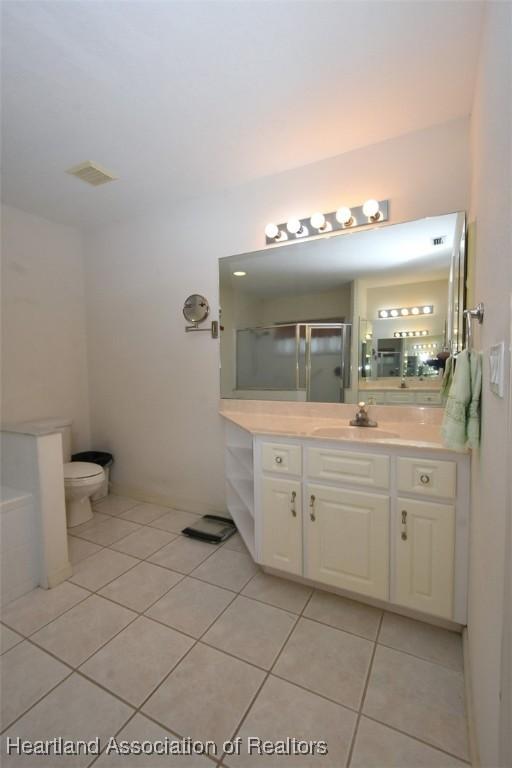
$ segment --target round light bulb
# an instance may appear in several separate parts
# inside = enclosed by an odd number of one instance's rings
[[[233,275],[239,277],[246,276],[247,273],[244,271],[235,271],[234,270]]]
[[[279,235],[279,230],[278,226],[274,223],[268,223],[265,228],[265,234],[268,239],[276,239]]]
[[[346,226],[352,223],[352,213],[349,207],[344,206],[339,208],[336,212],[335,216],[337,221],[342,225]]]
[[[406,308],[402,308],[401,311],[401,315],[404,316],[408,316],[409,314],[409,310]]]
[[[432,311],[432,307],[430,306],[424,306],[423,309],[423,313],[426,314],[430,314]]]
[[[392,309],[390,313],[392,317],[397,317],[399,314],[398,310],[394,309]]]
[[[405,337],[407,336],[406,332],[401,332],[401,337]]]
[[[388,311],[386,310],[381,310],[379,313],[380,317],[383,318],[387,318],[388,316]]]
[[[324,214],[320,212],[316,212],[311,216],[310,220],[311,226],[315,229],[320,230],[325,228],[326,224],[326,220]]]
[[[287,223],[287,229],[290,234],[297,234],[301,231],[302,227],[300,220],[296,218],[291,218]]]
[[[413,315],[417,315],[421,312],[420,311],[418,307],[413,307],[411,310],[411,314]]]
[[[428,331],[427,330],[423,330],[425,331],[422,331],[421,335],[424,336],[428,335]]]
[[[364,215],[368,218],[374,218],[379,212],[379,205],[378,200],[370,199],[365,201],[363,205],[363,211]]]

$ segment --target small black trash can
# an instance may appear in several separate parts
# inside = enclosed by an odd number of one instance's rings
[[[95,463],[103,467],[105,475],[105,479],[100,489],[90,498],[94,501],[97,501],[107,496],[109,488],[109,474],[110,468],[113,462],[113,455],[107,452],[99,451],[84,451],[72,455],[72,461],[78,461]]]

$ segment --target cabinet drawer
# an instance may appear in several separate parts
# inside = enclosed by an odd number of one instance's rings
[[[427,404],[438,405],[442,403],[440,392],[431,392],[433,393],[425,392],[416,393],[416,403],[419,404],[429,405]]]
[[[298,475],[302,474],[301,446],[297,445],[276,443],[263,443],[261,451],[262,470],[281,474],[294,475]]]
[[[368,487],[389,488],[389,457],[382,455],[310,447],[308,451],[308,476],[313,479],[328,480],[339,482],[345,482]]]
[[[456,463],[451,461],[432,460],[420,457],[416,458],[397,458],[397,486],[399,491],[431,497],[455,498],[456,492]]]

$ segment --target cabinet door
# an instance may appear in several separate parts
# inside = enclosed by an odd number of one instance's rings
[[[387,496],[354,491],[308,483],[305,510],[305,529],[307,533],[306,556],[306,575],[313,580],[359,593],[384,599],[389,598],[389,500]]]
[[[454,547],[455,510],[454,506],[399,498],[397,502],[395,531],[396,529],[395,594],[391,599],[396,603],[418,609],[430,614],[451,618],[453,613]]]
[[[261,529],[262,533],[261,560],[262,564],[295,574],[302,574],[302,511],[301,482],[279,478],[263,477],[261,481],[262,485],[261,500]]]

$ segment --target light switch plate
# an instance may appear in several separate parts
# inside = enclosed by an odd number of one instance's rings
[[[500,397],[504,397],[504,355],[505,345],[503,341],[499,343],[491,346],[489,353],[489,366],[490,390]]]

